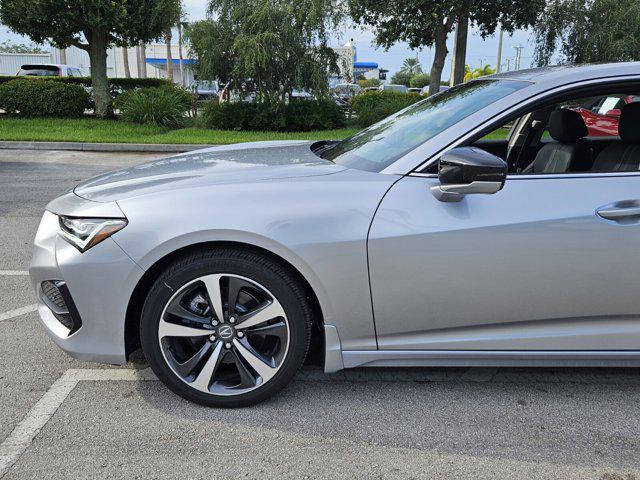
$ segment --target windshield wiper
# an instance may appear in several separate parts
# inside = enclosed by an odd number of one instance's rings
[[[324,159],[323,154],[332,149],[336,145],[341,142],[337,140],[323,140],[313,143],[310,147],[314,154]]]

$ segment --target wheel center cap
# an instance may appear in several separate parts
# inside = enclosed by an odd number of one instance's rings
[[[219,327],[217,331],[218,335],[221,339],[226,341],[231,339],[235,337],[235,330],[233,326],[226,324],[224,324]]]

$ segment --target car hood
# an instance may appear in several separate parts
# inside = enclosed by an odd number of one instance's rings
[[[78,185],[74,190],[75,194],[81,197],[98,202],[109,202],[164,190],[169,190],[221,183],[231,183],[325,175],[344,170],[345,169],[317,156],[310,149],[311,141],[272,141],[270,142],[256,142],[208,148],[170,157],[97,176]]]

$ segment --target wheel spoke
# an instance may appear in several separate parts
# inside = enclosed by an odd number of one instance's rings
[[[273,377],[277,371],[277,369],[268,364],[256,354],[250,346],[244,344],[235,338],[233,343],[239,356],[250,365],[253,369],[261,378],[263,384]]]
[[[244,388],[248,388],[255,387],[257,383],[257,379],[253,373],[248,369],[241,357],[237,351],[235,348],[233,351],[234,362],[238,370],[241,381],[240,387]]]
[[[228,277],[228,313],[229,317],[234,316],[235,314],[235,307],[238,300],[238,296],[240,291],[243,286],[247,285],[247,283],[241,279],[236,277]]]
[[[246,333],[253,335],[272,336],[279,337],[284,346],[287,338],[287,326],[284,321],[279,321],[279,322],[261,327],[254,328]]]
[[[218,341],[213,351],[200,372],[192,383],[192,385],[200,390],[205,391],[209,391],[209,386],[222,357],[221,353],[222,349],[222,343]]]
[[[235,327],[240,330],[250,328],[278,317],[285,317],[285,313],[280,304],[276,301],[272,301],[270,304],[256,311],[246,314],[239,318],[239,322]]]
[[[212,335],[215,331],[208,329],[190,327],[183,325],[166,322],[165,320],[161,320],[159,326],[159,338],[170,337],[198,337]]]
[[[174,301],[169,307],[168,305],[166,312],[182,319],[201,324],[207,324],[211,321],[209,318],[203,317],[191,312],[182,306],[178,301]]]
[[[172,353],[175,363],[175,368],[179,374],[185,377],[189,376],[194,369],[206,355],[210,352],[212,344],[207,341],[194,355],[184,362],[181,363],[177,361]]]
[[[224,321],[223,306],[221,292],[220,281],[223,275],[214,274],[202,277],[201,281],[205,284],[211,307],[219,321]]]

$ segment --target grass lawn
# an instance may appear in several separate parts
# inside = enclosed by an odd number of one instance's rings
[[[157,126],[141,125],[111,120],[83,119],[28,119],[0,117],[0,140],[7,141],[68,141],[73,142],[175,144],[227,144],[253,141],[302,139],[309,140],[342,139],[357,133],[358,128],[346,128],[334,130],[303,132],[248,132],[213,130],[192,127],[175,130]]]

